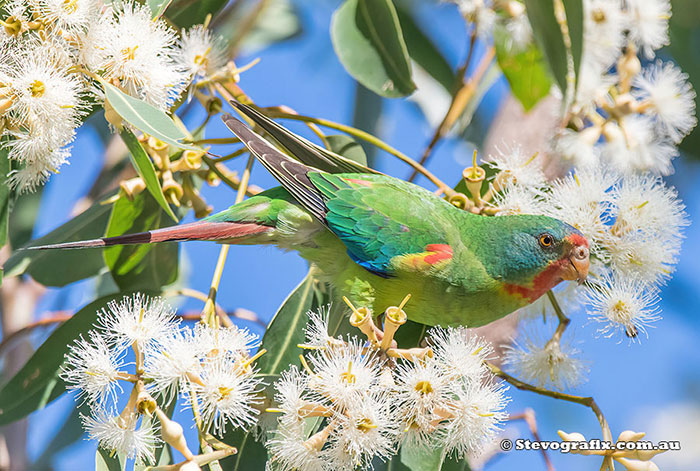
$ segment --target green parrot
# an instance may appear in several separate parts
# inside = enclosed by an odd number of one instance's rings
[[[223,121],[282,185],[263,192],[225,210],[196,222],[142,233],[44,246],[35,248],[74,248],[191,240],[207,240],[230,244],[273,244],[287,250],[294,250],[318,268],[321,279],[331,284],[356,305],[370,307],[376,314],[396,304],[408,294],[412,295],[408,318],[416,322],[431,325],[476,327],[492,322],[534,301],[563,280],[585,280],[589,265],[588,241],[578,230],[563,222],[546,216],[524,215],[493,217],[475,215],[457,208],[422,187],[379,173],[324,150],[287,130],[246,105],[232,104],[269,133],[296,161],[229,114]]]

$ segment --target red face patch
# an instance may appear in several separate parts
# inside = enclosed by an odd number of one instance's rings
[[[565,238],[576,246],[580,246],[582,245],[589,248],[589,244],[586,238],[578,234],[574,233]]]

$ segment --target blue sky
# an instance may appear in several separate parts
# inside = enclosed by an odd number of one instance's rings
[[[696,348],[700,334],[697,256],[700,252],[700,234],[692,224],[688,229],[682,257],[675,276],[662,291],[663,320],[650,330],[650,338],[634,345],[596,337],[596,327],[581,314],[574,316],[571,330],[591,369],[590,380],[573,393],[594,396],[609,420],[615,436],[624,429],[644,429],[650,416],[673,404],[691,402],[700,407],[700,349]],[[241,86],[260,106],[286,104],[301,113],[345,123],[352,122],[354,83],[341,66],[331,48],[328,26],[335,2],[297,1],[304,30],[299,37],[245,57],[240,63],[259,56],[262,61],[242,76]],[[283,253],[273,247],[231,247],[217,300],[227,308],[242,307],[253,311],[267,321],[287,294],[303,277],[307,265],[294,253]],[[88,189],[89,183],[101,166],[102,146],[94,131],[86,127],[80,131],[70,162],[47,186],[35,235],[42,235],[68,219],[72,203]],[[590,409],[511,389],[512,401],[508,410],[515,414],[531,406],[537,414],[540,433],[544,439],[557,439],[556,430],[577,431],[589,437],[599,437],[600,429]],[[380,137],[410,156],[420,156],[433,130],[414,103],[406,100],[385,100]],[[453,7],[426,8],[418,19],[454,66],[466,55],[465,26]],[[188,286],[207,292],[220,247],[212,243],[181,244],[189,270]],[[677,172],[667,180],[676,187],[686,204],[691,221],[697,220],[700,214],[699,162],[677,159]],[[429,168],[449,182],[458,180],[468,148],[460,141],[447,139],[436,149]],[[31,417],[31,441],[41,449],[69,409],[72,399],[66,397]],[[82,282],[62,290],[51,290],[41,307],[45,309],[74,309],[90,301],[93,292],[89,282]],[[517,469],[545,469],[539,453],[522,451],[499,456],[487,469],[498,471]],[[54,465],[60,470],[77,469],[94,460],[95,443],[81,442],[61,453]],[[600,465],[596,458],[550,454],[558,469],[574,471],[596,469]],[[228,207],[235,197],[231,190],[223,186],[203,190],[206,198],[218,211]],[[481,106],[480,113],[487,119],[495,113],[506,87],[501,80]],[[390,156],[378,154],[379,169],[404,178],[409,170]],[[266,188],[276,183],[259,165],[253,171],[252,182]],[[230,135],[217,120],[206,129],[208,138]],[[512,424],[523,438],[530,438],[526,426],[518,422]],[[652,441],[675,438],[655,435],[654,430],[645,430]],[[184,306],[198,310],[202,304],[189,301]],[[671,467],[664,471],[690,471],[689,467]],[[245,159],[232,163],[231,167],[240,170]],[[295,122],[289,128],[301,130]]]

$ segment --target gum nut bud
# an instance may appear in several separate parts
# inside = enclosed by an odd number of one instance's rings
[[[645,436],[645,432],[636,432],[629,430],[621,432],[617,440],[619,442],[635,442],[639,440]]]
[[[172,172],[167,171],[162,173],[162,188],[164,193],[171,193],[171,198],[173,198],[173,201],[179,201],[183,197],[184,193],[182,186],[173,179]]]
[[[584,436],[580,433],[575,432],[573,433],[567,433],[561,430],[557,431],[557,432],[561,439],[568,442],[579,441],[584,441],[586,440]]]
[[[178,423],[168,418],[166,414],[159,408],[156,410],[156,414],[161,424],[161,435],[164,441],[177,450],[187,459],[190,460],[194,457],[187,445],[182,426]]]
[[[137,177],[132,179],[120,182],[120,187],[127,197],[131,200],[133,200],[134,196],[138,194],[143,191],[146,187],[145,182],[139,177]]]
[[[115,111],[111,105],[108,100],[105,100],[104,109],[104,116],[106,121],[120,131],[123,127],[123,120],[121,116]]]
[[[202,157],[204,154],[204,152],[189,150],[184,150],[181,160],[192,170],[200,169],[202,162]]]
[[[516,17],[521,15],[525,13],[525,5],[518,1],[512,0],[507,2],[505,9],[508,15],[512,17]]]
[[[155,412],[158,407],[156,401],[145,391],[138,394],[136,409],[139,414],[144,414],[150,416]]]
[[[623,139],[625,139],[624,134],[618,124],[612,121],[608,121],[602,128],[602,133],[608,142],[617,142]]]
[[[222,104],[221,99],[217,97],[213,97],[208,100],[206,104],[206,108],[208,113],[212,115],[218,114],[222,109]]]
[[[160,151],[164,150],[168,148],[168,144],[152,136],[148,136],[148,146],[154,150],[159,151]]]
[[[630,78],[636,76],[641,70],[641,62],[636,54],[627,54],[622,56],[618,62],[618,72],[622,77],[626,78]]]

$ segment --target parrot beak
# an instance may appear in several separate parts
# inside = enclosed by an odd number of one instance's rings
[[[564,267],[562,279],[567,280],[576,280],[580,285],[584,282],[587,276],[589,269],[589,248],[585,245],[576,245],[570,252],[568,257],[569,264]]]

